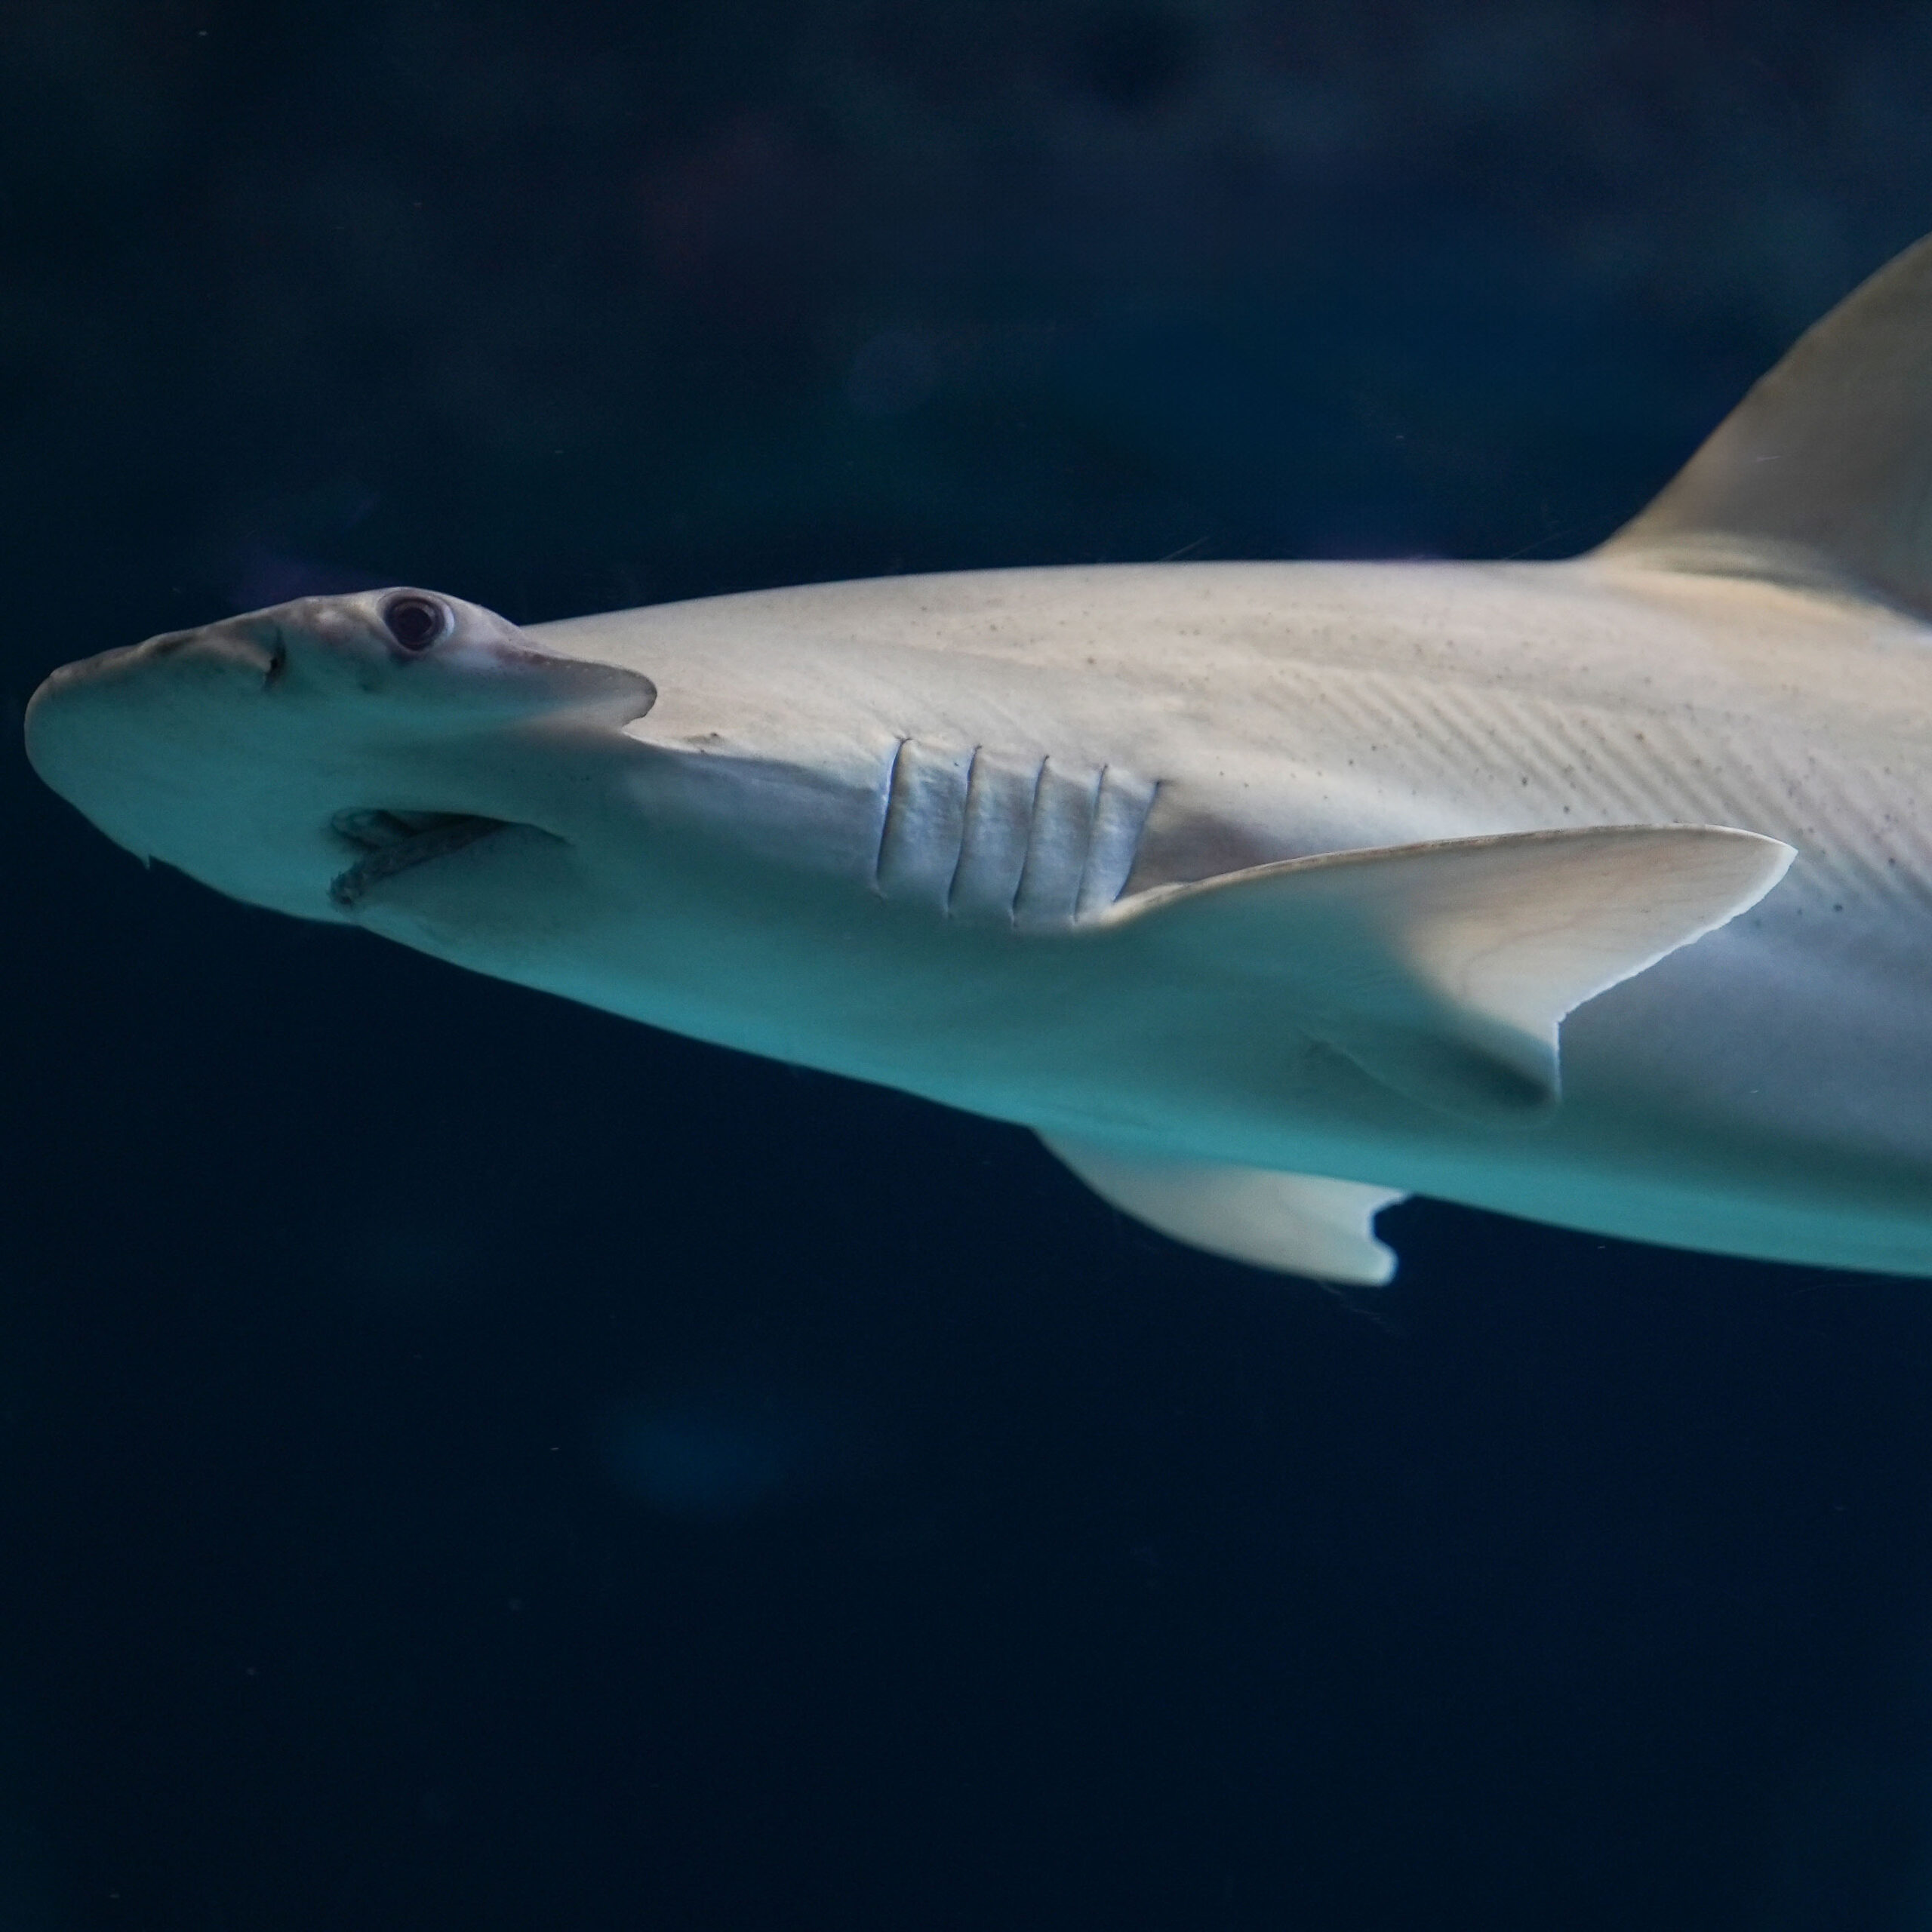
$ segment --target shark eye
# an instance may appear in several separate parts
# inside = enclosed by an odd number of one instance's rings
[[[437,600],[420,595],[404,594],[392,599],[383,608],[383,619],[390,636],[400,648],[411,653],[421,653],[442,637],[448,626],[449,614],[446,607]]]

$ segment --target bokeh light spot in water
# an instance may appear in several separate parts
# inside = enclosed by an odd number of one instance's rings
[[[714,1521],[736,1519],[817,1491],[835,1475],[840,1460],[829,1416],[795,1391],[703,1383],[638,1398],[617,1410],[606,1428],[608,1466],[620,1488],[656,1511],[672,1516]]]
[[[939,375],[938,360],[932,345],[922,334],[894,328],[878,332],[866,342],[854,355],[847,381],[845,395],[854,409],[861,414],[874,417],[903,414],[917,408],[932,393]]]

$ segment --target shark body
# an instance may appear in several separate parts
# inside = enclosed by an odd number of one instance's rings
[[[798,587],[518,628],[461,600],[413,589],[300,601],[66,666],[29,708],[29,751],[45,777],[120,843],[257,904],[353,923],[462,964],[712,1041],[887,1084],[1032,1128],[1109,1199],[1185,1241],[1263,1264],[1340,1280],[1382,1280],[1394,1263],[1371,1229],[1377,1208],[1413,1192],[1604,1232],[1767,1258],[1932,1275],[1932,539],[1918,528],[1932,462],[1931,262],[1923,243],[1855,294],[1761,383],[1657,503],[1598,553],[1557,565],[1184,565],[995,572]]]

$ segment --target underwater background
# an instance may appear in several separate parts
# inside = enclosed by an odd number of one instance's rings
[[[801,580],[986,565],[1201,557],[1561,556],[1633,512],[1797,331],[1932,220],[1932,9],[1844,0],[13,0],[0,6],[0,515],[5,1061],[0,1193],[0,1932],[567,1932],[1086,1927],[1906,1932],[1932,1926],[1932,1285],[1690,1257],[1414,1202],[1384,1217],[1404,1263],[1389,1290],[1340,1295],[1190,1254],[1114,1214],[1019,1131],[658,1034],[143,871],[35,783],[17,749],[20,705],[55,663],[306,592],[418,583],[525,620]]]

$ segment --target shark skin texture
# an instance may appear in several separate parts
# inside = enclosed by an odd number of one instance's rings
[[[1558,564],[1192,564],[995,571],[801,586],[518,626],[460,598],[416,589],[304,599],[92,657],[52,673],[28,709],[28,752],[43,779],[118,843],[252,903],[352,924],[461,965],[702,1038],[880,1083],[1029,1128],[1106,1199],[1181,1241],[1260,1266],[1343,1282],[1386,1281],[1395,1260],[1372,1232],[1378,1210],[1414,1192],[1583,1229],[1726,1254],[1918,1275],[1932,1265],[1932,242],[1921,243],[1857,290],[1755,388],[1652,506],[1595,552]]]

